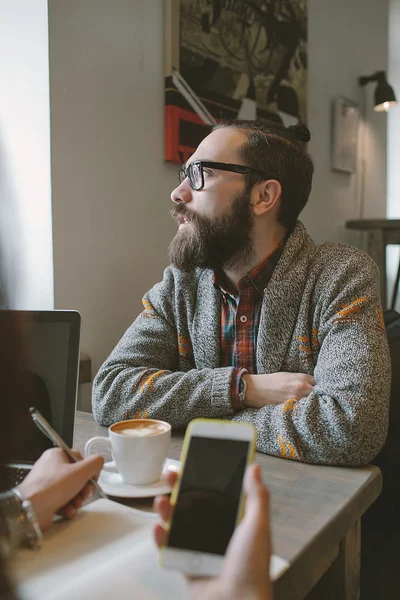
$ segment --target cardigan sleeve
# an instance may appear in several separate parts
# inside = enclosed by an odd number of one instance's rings
[[[365,255],[360,253],[334,273],[323,272],[315,287],[314,295],[317,299],[310,319],[318,331],[319,352],[314,371],[316,384],[312,393],[300,400],[289,399],[279,406],[266,406],[260,409],[246,409],[233,416],[234,420],[252,422],[258,431],[258,451],[310,463],[356,466],[369,463],[378,453],[384,444],[387,435],[391,378],[390,358],[379,294],[379,276],[375,263]]]
[[[175,316],[177,309],[174,305],[174,281],[170,270],[166,269],[163,281],[152,288],[143,298],[144,309],[127,331],[100,369],[93,382],[92,404],[94,417],[100,424],[108,426],[117,421],[131,418],[146,417],[168,421],[176,429],[183,428],[194,418],[202,417],[217,418],[234,413],[231,404],[231,383],[234,367],[210,368],[196,368],[191,349],[190,337],[179,335]],[[184,312],[182,305],[179,309]]]

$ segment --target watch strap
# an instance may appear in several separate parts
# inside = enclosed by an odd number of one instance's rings
[[[243,410],[244,409],[246,408],[245,403],[244,405],[247,389],[247,384],[245,380],[244,381],[243,376],[241,376],[239,384],[239,401]]]
[[[17,497],[20,502],[23,513],[25,518],[20,525],[23,529],[22,543],[27,546],[33,549],[38,550],[41,546],[43,535],[39,524],[31,501],[26,499],[16,487],[10,491]]]

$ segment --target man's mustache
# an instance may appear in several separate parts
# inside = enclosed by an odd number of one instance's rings
[[[175,220],[179,222],[184,219],[195,224],[201,220],[200,217],[190,210],[183,204],[178,204],[171,209],[170,214]]]

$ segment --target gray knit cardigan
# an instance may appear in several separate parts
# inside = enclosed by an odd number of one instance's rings
[[[251,422],[258,431],[257,449],[262,452],[304,462],[338,465],[359,465],[368,463],[379,452],[387,436],[390,383],[390,360],[379,295],[379,278],[376,265],[367,255],[354,247],[328,243],[316,246],[299,221],[288,240],[268,286],[264,291],[256,351],[257,373],[298,372],[314,375],[316,383],[313,393],[298,401],[289,398],[282,404],[233,412],[230,395],[233,367],[220,367],[220,333],[221,297],[212,284],[212,271],[199,269],[188,275],[170,266],[165,271],[163,281],[155,285],[143,298],[144,310],[128,329],[95,378],[93,388],[93,413],[98,422],[105,425],[127,418],[148,416],[170,422],[174,429],[184,428],[194,417],[209,417]]]

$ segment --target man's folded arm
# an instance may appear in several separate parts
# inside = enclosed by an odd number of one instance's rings
[[[355,303],[342,303],[343,310],[339,310],[337,303],[328,310],[321,327],[321,343],[314,375],[316,382],[314,389],[308,396],[300,400],[289,399],[281,405],[269,405],[259,409],[247,409],[234,414],[233,420],[248,421],[254,424],[258,431],[258,451],[310,463],[354,466],[367,464],[379,453],[387,437],[391,375],[389,352],[378,292],[374,292],[375,285],[372,281],[366,296],[361,296],[354,290]]]
[[[185,427],[194,417],[219,417],[233,413],[230,400],[231,380],[234,369],[230,367],[211,369],[199,369],[190,368],[186,371],[176,371],[179,367],[179,345],[176,330],[152,307],[151,313],[145,310],[130,327],[99,371],[93,382],[93,414],[99,423],[107,426],[119,420],[145,416],[170,422],[175,429]]]

